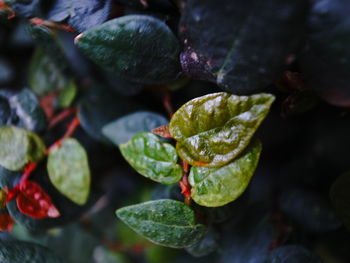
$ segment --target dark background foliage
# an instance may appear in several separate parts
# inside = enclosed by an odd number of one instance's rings
[[[9,10],[0,11],[0,126],[13,125],[29,129],[18,114],[18,106],[11,105],[8,98],[28,88],[35,92],[41,102],[51,93],[63,93],[73,81],[76,95],[70,104],[78,108],[81,125],[74,135],[87,150],[92,176],[92,190],[88,203],[80,208],[58,193],[47,178],[45,167],[38,167],[32,178],[47,190],[63,216],[56,219],[36,219],[23,215],[12,200],[6,207],[17,223],[11,233],[1,232],[0,256],[5,251],[22,247],[32,254],[30,245],[15,242],[19,240],[37,243],[49,248],[68,262],[76,263],[143,262],[155,263],[162,262],[274,263],[311,262],[342,263],[349,262],[350,228],[350,181],[346,173],[350,168],[350,111],[350,56],[350,5],[348,0],[281,1],[277,0],[260,1],[252,0],[190,0],[186,1],[158,0],[81,0],[31,1],[9,0],[8,5],[17,16],[8,20]],[[179,185],[164,186],[148,180],[137,174],[123,159],[118,149],[102,132],[102,127],[114,120],[137,111],[153,111],[167,118],[168,113],[163,105],[164,100],[171,98],[174,111],[190,99],[223,90],[233,94],[248,95],[261,92],[274,93],[276,99],[269,114],[256,134],[262,141],[263,149],[259,165],[246,192],[235,201],[224,206],[213,208],[194,206],[201,220],[209,226],[209,231],[199,243],[189,248],[178,250],[154,245],[131,230],[115,216],[115,210],[123,206],[163,198],[183,201]],[[113,73],[96,65],[74,45],[74,38],[80,33],[114,18],[125,15],[148,15],[164,21],[178,39],[179,50],[174,74],[181,72],[176,81],[152,82],[143,79],[142,70],[147,71],[150,65],[158,70],[169,69],[155,60],[135,74],[139,77],[132,80],[129,74]],[[39,109],[30,113],[30,129],[37,132],[49,146],[65,132],[68,120],[49,130],[43,111]],[[8,171],[0,166],[0,186],[14,186],[22,173]],[[32,22],[34,16],[76,29],[74,33]],[[155,35],[149,39],[143,38],[134,41],[141,41],[145,59],[157,50],[149,48]],[[68,107],[56,100],[54,107],[56,113]],[[22,107],[33,105],[33,101],[23,101]]]

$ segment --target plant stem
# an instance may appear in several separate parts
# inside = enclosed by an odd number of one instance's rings
[[[77,112],[77,109],[75,108],[70,108],[66,109],[51,119],[50,123],[48,128],[51,129],[53,128],[62,121],[71,115]]]
[[[189,167],[188,163],[184,161],[183,161],[182,165],[183,169],[183,176],[180,182],[179,183],[182,191],[181,192],[184,196],[184,202],[186,205],[190,205],[191,203],[191,187],[188,181]]]

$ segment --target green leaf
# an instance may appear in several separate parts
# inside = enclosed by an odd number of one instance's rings
[[[63,263],[65,262],[47,248],[37,244],[20,241],[0,241],[0,262],[5,263]]]
[[[62,90],[67,86],[68,82],[67,76],[63,70],[64,68],[54,60],[53,60],[51,56],[47,55],[43,49],[38,48],[33,55],[29,69],[29,83],[30,87],[36,94],[41,95],[57,91]]]
[[[36,162],[44,157],[44,153],[46,148],[44,142],[35,134],[26,130],[20,128],[9,126],[4,127],[0,127],[0,165],[11,171],[16,171],[20,170],[29,162]]]
[[[267,0],[263,1],[249,0],[221,0],[219,4],[215,1],[209,0],[188,0],[182,13],[179,28],[179,34],[184,46],[183,51],[180,56],[183,71],[194,79],[208,80],[218,84],[222,89],[235,94],[248,94],[260,92],[272,84],[286,66],[286,57],[293,53],[303,39],[303,35],[308,7],[308,1],[302,0]]]
[[[192,167],[189,176],[189,182],[192,187],[191,192],[191,196],[195,202],[203,206],[214,207],[222,206],[237,199],[246,189],[257,166],[259,160],[261,149],[261,143],[255,140],[239,157],[229,164],[219,168],[197,167]]]
[[[36,131],[38,132],[44,130],[46,127],[46,117],[44,112],[41,107],[37,98],[31,90],[27,89],[24,89],[9,98],[9,102],[10,106],[15,113],[19,117],[19,121],[16,125],[32,131]]]
[[[61,146],[54,147],[49,153],[47,166],[49,177],[53,185],[65,196],[74,202],[79,205],[85,204],[88,198],[90,190],[90,172],[87,155],[84,149],[76,139],[68,138],[63,141]]]
[[[176,248],[183,248],[195,244],[203,235],[206,229],[204,225],[196,224],[194,212],[189,207],[178,201],[164,199],[162,200],[151,201],[139,204],[121,208],[116,211],[118,217],[134,230],[156,244]]]
[[[104,126],[101,132],[116,145],[121,145],[119,144],[125,143],[138,133],[143,132],[149,131],[160,126],[165,125],[168,123],[167,119],[160,115],[152,112],[146,111],[139,111],[127,115],[120,118]]]
[[[337,179],[332,186],[330,190],[330,196],[333,206],[335,209],[336,213],[345,225],[350,232],[350,190],[349,192],[350,186],[350,172],[348,172],[343,174],[339,177]]]
[[[83,33],[77,37],[75,41],[79,49],[97,64],[109,70],[114,71],[129,80],[144,83],[160,83],[169,81],[175,79],[180,72],[180,68],[178,59],[179,49],[179,44],[177,39],[165,23],[160,20],[150,16],[140,15],[129,15],[111,20],[99,26],[93,28]]]
[[[140,133],[131,138],[128,142],[119,146],[121,152],[123,156],[134,169],[142,175],[157,182],[165,184],[173,184],[179,181],[182,176],[182,167],[177,162],[178,159],[175,148],[171,145],[167,143],[162,143],[157,136],[151,133],[143,132],[145,133]]]
[[[210,228],[205,234],[199,241],[199,242],[193,245],[186,248],[186,251],[190,254],[195,257],[202,257],[210,254],[217,250],[219,246],[218,240],[219,236],[219,234],[215,232],[214,228]]]
[[[68,108],[73,102],[77,94],[77,87],[74,81],[75,80],[70,80],[65,88],[61,93],[58,98],[58,105],[62,108]]]
[[[238,156],[246,147],[249,143],[253,135],[267,114],[274,99],[274,96],[269,94],[258,94],[250,96],[237,96],[222,92],[207,95],[191,100],[182,106],[172,117],[169,128],[171,134],[177,141],[177,151],[182,159],[194,166],[200,166],[215,167],[222,166],[230,162]]]

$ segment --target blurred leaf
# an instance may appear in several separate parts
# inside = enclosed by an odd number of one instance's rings
[[[285,245],[287,246],[282,246],[277,248],[273,250],[272,251],[268,258],[264,263],[322,263],[321,259],[318,256],[311,252],[301,246],[295,245]]]
[[[40,245],[26,242],[18,241],[0,241],[0,262],[7,263],[63,263],[65,262],[48,249]]]
[[[246,149],[240,156],[228,165],[218,168],[196,167],[192,167],[189,176],[189,182],[192,187],[191,192],[191,196],[195,202],[203,206],[212,207],[222,206],[237,199],[246,189],[253,175],[258,163],[262,147],[260,142],[256,141],[249,145]]]
[[[80,100],[78,105],[79,109],[78,113],[78,117],[81,122],[82,128],[87,132],[89,136],[101,142],[110,143],[110,142],[102,133],[102,129],[105,125],[118,118],[124,115],[136,110],[141,107],[132,101],[126,98],[117,95],[103,86],[95,85],[88,88],[82,96],[80,96]]]
[[[345,173],[339,177],[337,179],[333,184],[330,190],[330,197],[333,205],[337,214],[343,222],[349,231],[350,231],[350,193],[349,189],[350,185],[350,173],[348,172],[346,173]]]
[[[10,106],[16,115],[19,119],[19,122],[15,125],[17,126],[25,128],[25,129],[37,132],[42,131],[46,128],[46,117],[44,112],[36,96],[30,89],[24,89],[9,98],[9,102]]]
[[[285,1],[271,0],[261,2],[253,0],[226,0],[219,3],[211,0],[191,0],[187,2],[180,21],[180,36],[184,45],[184,50],[181,54],[181,62],[183,70],[193,78],[215,82],[226,91],[236,94],[249,94],[261,91],[274,82],[284,67],[286,58],[297,46],[303,35],[308,2],[303,0],[289,0]]]
[[[219,239],[218,241],[219,236],[218,235],[213,228],[210,228],[197,244],[195,244],[186,248],[186,251],[190,254],[195,257],[202,257],[210,254],[217,250],[219,246]]]
[[[13,78],[15,74],[14,70],[11,64],[6,60],[2,58],[0,58],[0,85],[6,84],[6,83],[10,82]]]
[[[279,199],[279,205],[282,211],[286,214],[288,218],[294,221],[302,228],[308,231],[313,232],[324,232],[334,230],[340,227],[341,224],[338,219],[337,219],[329,201],[325,198],[318,194],[312,191],[308,191],[301,189],[292,189],[288,190],[284,190],[281,195]]]
[[[37,135],[33,133],[20,128],[8,126],[6,127],[0,127],[0,165],[9,170],[14,171],[21,170],[26,164],[30,162],[34,162],[38,161],[44,157],[44,152],[46,148],[44,143]]]
[[[29,70],[29,83],[30,87],[35,93],[39,95],[43,95],[57,91],[62,90],[68,85],[68,77],[63,70],[62,66],[57,64],[46,52],[39,48],[38,48],[33,55]]]
[[[38,15],[40,8],[40,0],[5,0],[5,1],[18,16],[28,17],[32,17],[36,15]]]
[[[58,105],[62,108],[66,108],[70,107],[74,100],[78,92],[77,87],[74,81],[72,80],[70,80],[68,84],[65,88],[61,93],[58,98]]]
[[[145,258],[147,259],[147,263],[161,263],[168,262],[166,263],[174,262],[170,260],[174,258],[175,258],[178,253],[178,250],[173,249],[156,245],[151,245],[153,246],[148,246],[145,250]]]
[[[79,49],[97,64],[107,69],[114,71],[127,80],[144,83],[163,83],[175,79],[180,71],[178,59],[179,47],[178,41],[171,31],[164,22],[150,16],[134,15],[130,15],[111,20],[99,26],[92,28],[78,36],[75,41]]]
[[[319,0],[317,1],[312,1],[312,7],[310,16],[308,20],[308,32],[306,40],[306,46],[300,58],[300,65],[304,79],[312,88],[316,93],[326,101],[334,105],[346,107],[350,106],[350,93],[349,89],[350,81],[350,77],[348,73],[350,69],[350,29],[349,25],[350,21],[348,14],[350,11],[350,6],[349,2],[342,0]]]
[[[231,229],[225,231],[223,243],[221,263],[264,263],[268,255],[270,246],[277,233],[273,225],[268,221],[266,217],[261,217],[261,215],[256,213],[250,208],[248,215],[245,216],[238,225]]]
[[[177,248],[182,248],[197,243],[205,231],[205,226],[195,223],[195,216],[193,211],[181,202],[163,199],[161,200],[151,201],[131,206],[121,208],[117,210],[117,216],[135,231],[155,243],[160,245]]]
[[[143,132],[145,133],[140,133],[131,138],[128,142],[119,146],[119,148],[123,156],[136,171],[142,175],[154,181],[165,184],[173,184],[177,182],[181,179],[183,171],[181,166],[177,162],[178,159],[175,148],[170,144],[161,142],[157,136],[151,133]]]
[[[149,132],[153,129],[162,125],[166,125],[168,123],[167,119],[160,115],[159,114],[147,111],[139,111],[124,116],[104,126],[102,130],[102,133],[117,146],[121,144],[125,143],[131,139],[135,134],[142,132]]]
[[[62,145],[52,148],[49,153],[47,166],[49,177],[54,186],[65,196],[77,204],[82,205],[86,203],[90,192],[90,172],[87,155],[84,149],[76,139],[68,138],[62,142]]]
[[[268,113],[271,105],[274,100],[274,96],[269,94],[258,94],[250,96],[237,96],[221,92],[206,95],[192,100],[183,105],[180,109],[176,111],[171,120],[169,126],[171,135],[177,140],[177,144],[176,148],[179,155],[182,159],[194,166],[198,166],[219,167],[227,164],[236,158],[246,147],[249,143],[254,133]]]
[[[101,24],[107,20],[110,14],[111,10],[111,0],[102,0],[104,1],[96,0],[56,0],[55,3],[51,9],[49,15],[49,19],[53,21],[60,22],[67,20],[70,25],[79,32],[87,30],[90,28]]]

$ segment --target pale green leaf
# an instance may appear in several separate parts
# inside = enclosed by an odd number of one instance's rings
[[[27,163],[32,162],[36,162],[43,158],[46,148],[44,142],[36,134],[21,128],[10,126],[6,126],[4,127],[0,127],[0,165],[11,171],[17,171],[22,169]]]
[[[227,164],[237,157],[246,147],[257,129],[267,114],[274,99],[274,96],[269,94],[259,94],[248,96],[238,96],[222,92],[203,96],[192,100],[183,105],[172,117],[169,127],[171,135],[177,140],[177,151],[182,159],[194,166],[218,167]]]
[[[151,133],[146,132],[140,133],[131,138],[128,142],[119,146],[120,149],[123,156],[134,169],[142,175],[157,182],[165,184],[173,184],[179,181],[182,176],[182,168],[177,162],[178,159],[175,148],[170,144],[161,142],[157,136]]]
[[[189,182],[192,187],[191,192],[191,196],[195,202],[203,206],[214,207],[222,206],[237,199],[246,189],[257,166],[261,150],[261,142],[255,141],[236,159],[228,165],[219,168],[197,167],[192,167],[189,176]]]
[[[88,158],[85,150],[76,139],[68,138],[63,141],[61,146],[57,146],[51,150],[49,154],[47,166],[49,177],[53,185],[65,196],[74,202],[79,205],[85,204],[88,198],[90,190],[90,171],[88,163]]]

